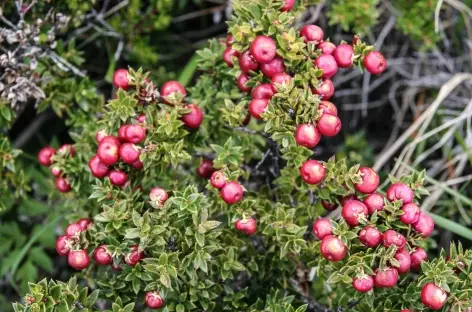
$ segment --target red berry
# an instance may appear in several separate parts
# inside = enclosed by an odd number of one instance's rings
[[[232,181],[227,183],[222,187],[220,194],[222,199],[228,204],[234,204],[238,202],[242,199],[243,195],[243,189],[241,185],[237,182],[236,181]]]
[[[342,216],[345,220],[350,226],[355,226],[359,225],[359,221],[361,220],[365,220],[368,215],[368,210],[366,206],[361,202],[357,200],[351,200],[346,202],[343,206],[342,211]]]
[[[98,265],[108,265],[112,264],[113,260],[111,255],[106,248],[106,246],[104,245],[103,245],[96,247],[93,253],[93,257],[95,261]]]
[[[118,161],[119,157],[119,150],[120,144],[117,138],[113,136],[108,136],[104,138],[103,138],[101,142],[99,143],[97,151],[97,154],[101,162],[106,165],[112,165],[116,163]]]
[[[278,57],[274,57],[274,59],[266,63],[261,64],[260,68],[262,72],[267,78],[271,79],[274,75],[285,72],[285,68],[284,61],[282,58]]]
[[[400,249],[404,248],[406,244],[406,238],[401,234],[394,230],[389,229],[383,233],[383,246],[385,247],[389,247],[393,245],[398,247]]]
[[[139,170],[143,168],[143,163],[142,161],[138,159],[137,161],[130,165],[134,168]]]
[[[235,223],[235,228],[239,231],[249,236],[253,235],[257,230],[257,224],[255,219],[253,218],[249,218],[247,219],[237,220]]]
[[[239,57],[239,53],[236,49],[235,51],[231,46],[228,46],[224,51],[222,57],[224,61],[229,67],[233,67],[234,65],[233,61],[233,57],[237,58]]]
[[[161,88],[161,96],[164,102],[164,103],[171,104],[167,99],[167,98],[175,95],[176,94],[180,94],[180,96],[184,97],[188,94],[182,84],[177,81],[169,81],[165,83],[164,83]]]
[[[375,193],[371,193],[373,194],[370,194],[365,198],[363,202],[368,209],[370,215],[374,213],[374,211],[379,211],[383,210],[385,204],[384,202],[384,198],[381,194]]]
[[[409,252],[404,249],[399,249],[395,255],[395,259],[399,262],[399,266],[395,268],[398,270],[396,271],[401,274],[406,273],[410,271],[411,263],[411,258]]]
[[[75,236],[79,233],[83,231],[83,228],[77,223],[72,223],[71,225],[70,223],[66,229],[66,236],[70,237],[74,237]]]
[[[294,6],[295,2],[295,0],[284,0],[284,3],[280,10],[282,12],[287,12],[292,10]]]
[[[56,182],[56,188],[59,192],[66,193],[70,191],[71,190],[71,186],[67,180],[63,177],[57,177]]]
[[[343,206],[348,202],[352,200],[358,200],[358,198],[356,196],[352,195],[348,195],[340,198],[341,204],[341,206]]]
[[[359,278],[357,277],[355,277],[352,284],[354,289],[359,292],[366,293],[364,292],[368,292],[373,289],[374,285],[374,281],[373,277],[366,275],[363,276]]]
[[[210,180],[211,185],[214,187],[219,189],[223,187],[226,183],[226,177],[223,172],[219,171],[216,171],[212,173]]]
[[[46,166],[50,166],[52,163],[52,156],[54,156],[56,152],[54,148],[50,147],[45,147],[41,149],[38,154],[38,161],[41,165]]]
[[[333,204],[325,200],[321,200],[321,204],[326,210],[331,211],[337,208],[337,205],[335,204]]]
[[[335,59],[332,55],[322,55],[317,58],[316,57],[315,63],[316,67],[317,67],[323,71],[322,76],[322,78],[330,78],[336,74],[338,70],[338,66]]]
[[[322,135],[332,137],[330,136],[335,136],[340,132],[341,128],[341,121],[337,116],[326,113],[324,113],[318,121],[317,126],[319,130]]]
[[[158,309],[164,306],[165,301],[164,298],[162,298],[158,292],[154,291],[150,291],[145,294],[145,303],[148,308],[153,309]]]
[[[90,259],[89,256],[85,250],[73,250],[69,252],[68,257],[68,264],[73,268],[77,270],[82,270],[88,267],[90,263]]]
[[[146,132],[145,128],[140,125],[134,124],[129,124],[125,129],[125,135],[127,142],[134,143],[138,143],[145,139],[146,133]]]
[[[255,99],[268,99],[270,100],[274,94],[274,92],[272,88],[272,85],[268,83],[263,83],[265,84],[260,84],[254,88],[251,94],[254,100]]]
[[[323,79],[318,87],[313,89],[313,93],[319,95],[322,100],[329,100],[333,95],[335,90],[333,82],[329,79]],[[337,115],[337,111],[336,109],[336,114],[334,115]]]
[[[68,155],[72,157],[75,156],[75,150],[73,146],[69,144],[63,144],[57,151],[58,154],[63,155]]]
[[[108,173],[109,171],[109,167],[103,163],[102,162],[98,156],[99,155],[95,155],[89,160],[88,165],[90,170],[93,176],[97,178],[101,178],[105,177]]]
[[[202,160],[198,168],[197,169],[197,173],[201,178],[208,179],[210,178],[215,169],[213,166],[213,162],[210,160],[206,159],[202,159]]]
[[[292,78],[291,76],[283,72],[282,73],[278,73],[273,76],[272,75],[271,83],[272,89],[274,93],[277,93],[277,85],[283,85],[287,86],[290,82]]]
[[[190,108],[191,112],[184,114],[181,118],[182,122],[186,125],[185,126],[191,129],[198,129],[200,126],[203,120],[203,114],[201,110],[197,105],[193,104],[189,104],[184,107],[189,110]]]
[[[122,186],[123,185],[127,182],[128,178],[127,174],[124,171],[115,169],[109,172],[108,176],[110,180],[111,184],[118,186]]]
[[[96,132],[95,138],[98,143],[100,143],[102,139],[106,137],[107,136],[109,135],[104,131],[106,130],[100,130]]]
[[[442,308],[445,304],[448,298],[447,293],[441,288],[432,283],[428,283],[423,286],[421,293],[421,299],[423,304],[427,307],[433,310],[438,310]]]
[[[365,226],[359,233],[359,239],[363,245],[370,248],[374,248],[378,246],[381,243],[382,239],[382,234],[376,227],[372,226]]]
[[[322,41],[318,46],[319,50],[320,48],[322,52],[322,54],[329,55],[333,55],[334,52],[336,48],[336,45],[331,42],[327,41]]]
[[[51,173],[56,177],[58,177],[62,174],[62,170],[58,167],[56,166],[54,166],[50,168]]]
[[[82,218],[77,221],[77,223],[82,229],[84,231],[88,229],[92,223],[90,219],[86,218]]]
[[[313,232],[315,236],[319,239],[323,239],[325,237],[329,235],[332,235],[332,225],[330,220],[326,218],[319,218],[314,222],[313,227]]]
[[[369,53],[364,57],[364,65],[367,71],[373,74],[377,75],[382,73],[386,69],[387,65],[385,58],[380,52],[376,51],[373,51]]]
[[[361,193],[365,194],[369,194],[375,192],[379,185],[380,181],[379,175],[372,169],[368,167],[361,167],[359,170],[359,174],[360,172],[363,181],[354,185],[356,190]]]
[[[422,248],[418,247],[410,254],[411,260],[411,269],[418,271],[421,269],[421,264],[422,262],[427,260],[428,258],[426,251]]]
[[[347,252],[347,248],[343,242],[337,237],[332,235],[328,235],[323,238],[320,245],[320,250],[323,257],[328,260],[336,262],[342,260],[345,256]]]
[[[303,37],[305,42],[320,42],[323,40],[324,34],[323,30],[318,26],[314,25],[307,25],[303,26],[300,32],[301,37]]]
[[[259,35],[253,41],[250,46],[250,52],[256,61],[260,63],[267,63],[274,59],[276,55],[276,42],[271,38],[267,36]]]
[[[402,209],[404,214],[400,216],[400,221],[404,223],[405,224],[413,224],[417,222],[419,218],[421,211],[419,206],[413,203],[411,203],[403,205]]]
[[[122,161],[128,164],[132,164],[139,159],[140,153],[140,148],[137,146],[131,143],[124,143],[120,146],[119,150],[119,154]]]
[[[337,63],[338,67],[344,68],[348,68],[352,66],[353,64],[354,54],[354,50],[352,46],[344,43],[337,46],[333,54],[334,57]]]
[[[250,53],[249,51],[244,51],[241,55],[238,62],[240,68],[242,72],[246,74],[250,72],[251,71],[257,71],[259,68],[259,64],[253,57]]]
[[[396,286],[399,277],[397,269],[389,267],[387,267],[383,269],[385,270],[379,270],[381,269],[376,270],[376,274],[374,279],[375,283],[375,286],[381,288],[391,288]]]
[[[249,77],[247,74],[242,73],[237,79],[237,84],[239,88],[242,92],[250,92],[252,88],[247,86],[246,83],[250,78]]]
[[[56,241],[56,250],[59,256],[66,256],[69,254],[70,250],[70,243],[71,243],[68,237],[69,236],[64,235],[59,237],[58,237]]]
[[[120,127],[118,130],[118,139],[120,143],[124,143],[127,142],[126,133],[126,129],[128,126],[128,124],[125,124],[121,126]]]
[[[317,184],[321,182],[325,178],[326,174],[326,170],[322,163],[316,160],[308,160],[301,166],[300,171],[300,173],[302,180],[308,184]]]
[[[429,237],[432,233],[434,229],[435,224],[431,216],[426,213],[422,212],[420,212],[417,222],[413,223],[413,228],[420,234],[424,237]]]
[[[310,124],[300,124],[299,126],[298,124],[295,134],[295,139],[297,144],[311,149],[318,145],[319,142],[321,138],[321,135],[319,131],[314,125]]]
[[[234,36],[230,34],[229,34],[226,39],[226,43],[227,47],[228,45],[232,45],[234,42]]]
[[[155,187],[150,190],[149,196],[150,200],[154,206],[158,207],[162,207],[167,200],[168,198],[168,194],[164,189],[159,187]]]
[[[321,111],[322,114],[328,114],[332,115],[337,116],[338,112],[337,108],[336,107],[332,102],[326,101],[321,101],[319,105],[318,110]]]
[[[249,113],[255,118],[261,120],[263,119],[261,115],[265,112],[268,107],[269,103],[269,99],[253,99],[249,104]]]
[[[134,245],[129,248],[131,248],[131,252],[126,255],[125,258],[125,262],[130,266],[134,266],[144,258],[144,251],[138,252],[138,248],[139,249],[137,245]]]
[[[402,200],[403,205],[413,202],[414,198],[414,194],[411,188],[406,185],[407,184],[401,183],[394,183],[388,188],[386,193],[387,195],[387,199],[392,202],[396,200]]]
[[[138,123],[143,124],[147,123],[146,122],[146,116],[145,114],[141,114],[141,115],[137,117],[137,119]]]
[[[113,84],[117,89],[120,88],[127,90],[129,87],[129,75],[128,70],[124,69],[119,69],[117,70],[116,70],[113,76]]]

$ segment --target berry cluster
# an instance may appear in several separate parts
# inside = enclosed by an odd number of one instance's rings
[[[86,243],[85,239],[80,234],[88,230],[91,225],[91,221],[85,218],[79,220],[75,223],[69,224],[65,231],[65,235],[59,237],[56,241],[56,250],[59,255],[68,257],[68,264],[73,268],[77,270],[82,270],[88,267],[90,263],[90,259],[88,253],[83,247]]]
[[[54,157],[56,154],[61,156],[74,157],[76,152],[73,146],[69,144],[63,144],[57,151],[52,147],[48,146],[41,149],[38,154],[37,158],[39,163],[44,166],[50,167],[51,173],[56,177],[56,181],[55,185],[57,190],[63,193],[67,193],[71,190],[71,186],[69,182],[65,176],[64,176],[62,171],[55,163]]]

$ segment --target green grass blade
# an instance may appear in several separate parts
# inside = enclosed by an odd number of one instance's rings
[[[436,224],[442,228],[454,233],[462,237],[472,241],[472,230],[462,225],[450,220],[435,214],[431,213],[430,212],[431,217],[432,217]]]
[[[197,69],[197,62],[199,58],[199,57],[196,53],[189,61],[184,68],[180,74],[178,78],[178,81],[184,86],[188,85],[189,81],[190,82],[194,75]]]

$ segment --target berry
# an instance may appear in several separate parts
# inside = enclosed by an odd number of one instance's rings
[[[323,30],[318,26],[314,25],[306,25],[304,26],[303,26],[300,32],[300,36],[304,38],[305,43],[310,42],[320,42],[323,40],[324,34]]]
[[[278,57],[273,57],[275,58],[266,63],[261,64],[260,68],[262,72],[266,77],[270,79],[276,74],[285,72],[285,68],[284,61],[282,58]]]
[[[336,262],[342,260],[345,256],[347,252],[347,248],[343,242],[337,237],[332,235],[328,235],[323,238],[320,245],[320,250],[323,257],[328,260]]]
[[[56,166],[54,166],[50,168],[51,173],[56,177],[58,177],[62,174],[62,170],[58,167]]]
[[[325,200],[321,200],[321,204],[326,210],[331,211],[337,208],[337,205],[335,204],[333,204]]]
[[[247,219],[237,220],[235,223],[235,228],[239,231],[249,236],[253,235],[257,230],[257,224],[255,219],[253,218],[249,218]]]
[[[134,124],[129,124],[125,129],[125,135],[127,142],[134,143],[138,143],[145,139],[146,132],[145,128],[140,125]]]
[[[336,48],[336,45],[331,42],[327,41],[323,41],[318,45],[318,49],[321,49],[322,53],[322,54],[329,55],[333,55],[334,52]]]
[[[234,204],[238,202],[242,199],[243,195],[243,189],[241,185],[236,181],[232,181],[227,183],[222,187],[220,194],[222,199],[228,204]]]
[[[250,78],[249,77],[247,74],[242,73],[237,79],[237,84],[239,88],[242,92],[250,92],[252,88],[247,86],[246,83]]]
[[[236,49],[235,51],[231,46],[228,46],[224,51],[222,57],[224,61],[229,67],[233,67],[234,66],[233,61],[233,57],[239,58],[239,53]]]
[[[366,275],[365,276],[358,278],[359,277],[355,277],[352,284],[354,289],[359,292],[366,293],[364,292],[368,292],[373,289],[374,285],[374,278],[370,276]]]
[[[421,300],[424,305],[429,308],[433,310],[439,310],[444,306],[446,302],[448,297],[446,292],[441,288],[432,283],[428,283],[423,286],[421,293]]]
[[[251,94],[254,100],[255,99],[268,99],[270,100],[274,94],[274,92],[272,88],[272,85],[268,83],[263,83],[265,84],[260,84],[254,88]]]
[[[375,284],[376,287],[383,288],[391,288],[396,286],[399,277],[397,269],[389,267],[387,267],[383,269],[385,270],[376,270],[376,274],[374,278]]]
[[[77,223],[81,228],[84,231],[88,229],[91,225],[92,223],[90,219],[86,218],[82,218],[77,221]]]
[[[260,63],[267,63],[273,60],[276,55],[276,43],[271,37],[261,35],[256,37],[250,46],[250,52],[256,61]]]
[[[370,248],[374,248],[378,246],[381,243],[382,239],[382,234],[376,227],[372,226],[365,226],[359,233],[359,239],[363,245]]]
[[[137,122],[140,124],[145,124],[146,122],[146,116],[145,114],[141,114],[141,115],[137,117]]]
[[[215,169],[213,166],[213,162],[210,160],[206,159],[202,159],[202,160],[198,168],[197,169],[197,174],[202,178],[206,179],[210,178]]]
[[[376,211],[380,211],[384,209],[384,205],[385,205],[384,201],[384,197],[380,194],[376,193],[371,193],[373,194],[370,194],[365,198],[363,202],[368,209],[370,215],[374,213]]]
[[[119,154],[122,161],[128,164],[131,164],[138,160],[140,155],[140,148],[135,145],[131,143],[124,143],[120,146],[119,150]]]
[[[322,78],[330,78],[336,74],[338,70],[338,66],[336,62],[336,61],[332,55],[322,55],[317,58],[316,57],[315,63],[316,67],[317,67],[323,71]]]
[[[137,161],[130,165],[134,168],[139,170],[143,168],[143,163],[142,161],[138,159]]]
[[[58,154],[63,155],[68,155],[72,157],[75,156],[75,150],[73,146],[69,144],[63,144],[57,151]]]
[[[341,197],[340,200],[342,206],[343,206],[348,202],[352,200],[358,200],[358,198],[356,196],[352,195],[346,195],[348,196]]]
[[[365,194],[369,194],[372,193],[378,188],[380,181],[379,175],[372,169],[367,167],[361,167],[359,170],[360,175],[361,173],[362,182],[358,183],[354,185],[356,190],[361,193]]]
[[[79,233],[83,231],[83,228],[79,225],[81,224],[75,223],[71,223],[73,224],[69,224],[65,232],[67,237],[73,237],[77,235]]]
[[[144,258],[144,251],[138,252],[138,248],[139,249],[137,245],[134,245],[129,248],[131,248],[131,252],[126,255],[125,258],[125,262],[130,266],[134,266]]]
[[[120,88],[127,90],[129,87],[129,75],[128,70],[124,69],[119,69],[117,70],[116,70],[113,76],[113,84],[117,89]]]
[[[311,149],[318,145],[319,142],[321,138],[321,135],[319,131],[314,125],[310,124],[300,124],[299,126],[298,124],[295,134],[295,139],[297,144]]]
[[[124,143],[127,142],[126,133],[126,129],[128,126],[128,124],[127,124],[120,126],[120,128],[118,130],[118,139],[120,143]]]
[[[226,177],[223,172],[219,171],[216,171],[212,173],[210,180],[211,185],[216,188],[219,189],[223,187],[226,183]]]
[[[38,161],[41,165],[46,166],[50,166],[52,163],[52,156],[54,156],[56,152],[54,148],[50,147],[45,147],[41,149],[38,154]]]
[[[302,180],[306,182],[308,184],[317,184],[319,183],[325,178],[326,172],[325,168],[322,163],[316,160],[308,160],[301,166],[300,171],[300,173]]]
[[[354,54],[354,50],[352,46],[344,43],[337,46],[333,54],[334,57],[337,63],[338,67],[344,68],[348,68],[352,66],[353,64]]]
[[[335,90],[333,82],[329,79],[323,79],[318,87],[313,89],[312,92],[315,94],[319,95],[322,100],[329,100],[333,95]]]
[[[387,195],[387,199],[392,202],[396,200],[402,200],[403,205],[413,202],[414,198],[414,194],[411,188],[405,184],[401,183],[394,183],[388,188],[386,193]]]
[[[185,126],[191,129],[198,129],[200,126],[203,120],[203,115],[202,111],[197,105],[193,104],[189,104],[184,107],[189,110],[190,108],[191,112],[184,114],[181,118],[182,122],[186,125]]]
[[[269,100],[267,99],[253,99],[249,104],[249,113],[255,118],[261,120],[263,119],[261,115],[265,112],[269,104]]]
[[[164,306],[165,300],[161,297],[159,293],[155,291],[148,291],[145,295],[145,303],[148,308],[153,309],[158,309]]]
[[[99,155],[95,155],[89,160],[88,165],[90,170],[93,176],[97,178],[101,178],[105,177],[108,173],[109,171],[109,167],[103,163],[102,162],[98,156]]]
[[[160,94],[164,102],[164,103],[171,104],[171,103],[166,99],[170,97],[174,97],[178,94],[180,99],[180,97],[184,98],[187,94],[186,90],[185,89],[182,84],[177,81],[168,81],[162,85]]]
[[[291,76],[283,72],[282,73],[278,73],[273,76],[272,75],[271,83],[272,89],[274,93],[277,93],[277,85],[283,85],[287,86],[290,82],[292,78]]]
[[[98,265],[108,265],[112,264],[113,260],[111,255],[106,248],[106,246],[105,245],[101,245],[96,248],[93,253],[93,257],[95,261]]]
[[[386,69],[387,65],[385,58],[380,52],[376,51],[373,51],[369,53],[364,57],[364,65],[367,71],[375,75],[381,74]]]
[[[411,258],[411,269],[418,271],[421,269],[421,264],[422,262],[427,260],[428,257],[426,252],[423,248],[417,247],[415,251],[411,252],[410,256]]]
[[[240,68],[243,73],[247,74],[251,71],[257,71],[259,68],[259,64],[253,57],[250,53],[249,51],[244,51],[239,58],[238,63]]]
[[[68,237],[69,236],[64,235],[57,238],[55,247],[58,254],[58,255],[62,256],[66,256],[69,254],[70,250],[70,241]]]
[[[318,218],[313,224],[313,232],[316,237],[320,240],[329,235],[332,235],[332,225],[330,220],[326,218]]]
[[[417,222],[413,223],[413,228],[424,237],[429,237],[432,233],[434,229],[434,222],[430,215],[426,213],[422,212],[420,212]]]
[[[63,177],[57,177],[55,185],[57,190],[60,192],[65,193],[69,192],[71,190],[71,186],[67,180]]]
[[[401,250],[398,250],[394,257],[398,262],[400,266],[396,267],[397,271],[401,274],[406,273],[410,271],[411,263],[411,258],[409,252],[404,249],[399,249]]]
[[[96,132],[95,138],[98,143],[100,143],[103,138],[109,135],[104,131],[106,130],[100,130]]]
[[[413,224],[417,222],[419,218],[421,211],[419,206],[413,203],[408,203],[410,204],[403,205],[402,209],[403,213],[404,214],[400,216],[400,221],[404,223],[405,224]]]
[[[368,215],[368,210],[366,206],[361,202],[357,200],[353,199],[353,200],[348,201],[343,205],[342,210],[342,216],[345,220],[350,226],[355,226],[359,225],[359,221],[361,220],[365,220],[367,215]]]
[[[120,144],[117,138],[113,136],[108,136],[104,138],[101,141],[98,146],[97,153],[98,156],[100,161],[105,165],[112,165],[116,163],[118,161],[119,157],[119,150]]]
[[[225,42],[227,46],[232,45],[234,42],[234,36],[230,34],[229,34],[226,39],[226,42]]]
[[[118,186],[122,186],[123,185],[127,182],[128,178],[127,174],[124,171],[115,169],[109,172],[108,176],[110,180],[111,184]]]
[[[324,113],[318,121],[317,126],[319,130],[322,135],[332,137],[330,136],[335,136],[340,132],[341,128],[341,121],[337,116],[326,113]]]
[[[69,252],[68,257],[68,264],[73,268],[77,270],[82,270],[88,267],[90,263],[90,259],[89,256],[85,250],[74,250]]]
[[[318,109],[323,114],[328,114],[332,115],[337,116],[338,112],[337,108],[336,107],[332,102],[326,101],[321,101],[319,106]]]
[[[280,9],[281,12],[287,12],[293,9],[295,2],[295,0],[284,0],[284,4],[283,5]]]
[[[168,198],[168,194],[164,189],[159,187],[155,187],[150,190],[149,196],[150,200],[154,206],[158,207],[162,207],[167,200]]]
[[[389,247],[393,245],[398,247],[400,249],[404,248],[406,244],[406,238],[401,234],[394,230],[389,229],[383,233],[383,246],[385,247]]]

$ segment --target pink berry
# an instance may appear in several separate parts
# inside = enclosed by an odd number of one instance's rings
[[[220,193],[221,197],[226,203],[231,205],[235,204],[241,200],[243,196],[243,189],[241,185],[236,181],[232,181],[227,183],[222,187],[222,188]]]
[[[448,297],[447,293],[441,288],[432,283],[428,283],[424,285],[421,291],[421,299],[423,304],[427,307],[433,310],[438,310],[442,309],[446,302]]]
[[[374,285],[374,281],[373,277],[366,275],[365,276],[358,278],[359,277],[355,277],[352,284],[354,289],[359,292],[366,293],[364,292],[368,292],[373,289]]]
[[[303,26],[300,32],[301,37],[303,37],[305,42],[320,42],[323,40],[324,34],[323,30],[318,26],[316,25],[307,25]]]
[[[58,167],[56,166],[54,166],[50,168],[51,173],[56,177],[57,177],[61,176],[62,172],[62,170]]]
[[[278,57],[273,57],[275,58],[266,63],[261,64],[260,68],[262,72],[267,78],[271,79],[276,74],[285,72],[285,68],[284,61],[282,58]]]
[[[247,74],[251,71],[257,71],[259,68],[259,64],[253,57],[250,53],[249,51],[245,51],[240,55],[238,63],[240,68],[243,73]]]
[[[127,142],[134,143],[139,143],[144,140],[146,133],[146,132],[145,128],[140,125],[134,124],[129,124],[125,129],[125,135]]]
[[[332,227],[331,222],[329,219],[323,218],[319,218],[314,222],[313,227],[313,232],[315,236],[319,239],[322,239],[327,236],[332,234]]]
[[[105,244],[95,248],[95,249],[93,253],[93,257],[95,261],[98,265],[108,265],[112,264],[113,260],[111,255],[106,248]]]
[[[181,118],[182,121],[185,125],[186,126],[191,129],[198,129],[200,126],[203,120],[203,113],[199,107],[197,105],[193,104],[189,104],[184,107],[191,110],[191,112],[184,114]]]
[[[165,301],[159,293],[159,292],[154,291],[150,291],[146,293],[145,298],[145,303],[148,308],[153,309],[158,309],[164,306]]]
[[[134,245],[129,248],[131,248],[131,252],[126,255],[125,258],[125,262],[130,266],[134,266],[144,258],[144,251],[138,252],[139,248],[137,245]]]
[[[233,58],[238,58],[239,56],[239,52],[235,50],[230,46],[229,46],[224,50],[223,55],[223,57],[222,57],[224,61],[229,67],[233,67],[234,66],[233,62]]]
[[[337,205],[335,204],[333,204],[325,200],[321,200],[321,204],[325,210],[331,211],[337,208]]]
[[[387,196],[387,199],[392,202],[396,200],[402,200],[403,205],[413,202],[414,198],[414,194],[411,188],[406,185],[407,184],[401,183],[395,183],[391,185],[390,185],[386,192]]]
[[[350,200],[343,205],[342,212],[342,216],[345,220],[348,225],[352,226],[356,226],[360,224],[360,221],[365,219],[368,215],[368,210],[366,206],[361,202],[357,200]]]
[[[413,225],[413,228],[420,234],[425,238],[430,236],[432,233],[434,229],[435,224],[431,216],[428,214],[424,212],[420,212],[418,219]]]
[[[252,95],[253,99],[268,99],[270,100],[274,94],[271,84],[267,83],[263,83],[265,84],[260,84],[254,88],[251,95]]]
[[[259,35],[253,41],[250,46],[250,52],[256,61],[260,63],[267,63],[274,59],[276,55],[276,48],[277,50],[276,42],[271,38],[267,36]]]
[[[253,235],[257,230],[257,224],[256,220],[252,218],[248,218],[248,219],[237,220],[235,223],[235,228],[239,231],[244,233],[249,236]]]
[[[108,173],[109,171],[109,167],[103,163],[100,159],[98,155],[95,155],[89,160],[88,165],[90,170],[93,176],[97,178],[101,178],[105,177]]]
[[[315,63],[316,67],[317,67],[323,71],[322,76],[322,78],[330,78],[334,76],[337,72],[338,71],[338,67],[337,63],[335,59],[332,55],[322,55],[317,58],[316,57]]]
[[[211,185],[216,188],[219,189],[223,187],[226,183],[226,177],[223,172],[219,171],[216,171],[212,173],[210,180]]]
[[[292,10],[294,6],[295,2],[295,0],[284,0],[283,6],[281,7],[280,11],[283,12],[287,12]]]
[[[375,75],[381,74],[386,69],[387,65],[385,58],[380,52],[376,51],[372,51],[367,54],[364,58],[364,65],[367,71]]]
[[[252,88],[246,85],[247,81],[250,79],[248,75],[243,73],[238,77],[237,82],[237,84],[239,88],[242,92],[250,92]]]
[[[180,94],[182,97],[186,97],[187,93],[185,89],[182,84],[177,81],[169,81],[165,83],[164,83],[161,88],[161,96],[164,102],[164,103],[171,104],[167,99],[168,97],[173,96],[176,94]]]
[[[208,159],[202,159],[202,160],[198,168],[197,169],[197,173],[201,178],[208,179],[212,176],[211,175],[215,170],[215,168],[213,166],[213,161]]]
[[[318,46],[319,49],[321,49],[323,55],[324,54],[329,55],[333,55],[334,52],[336,48],[336,45],[331,42],[327,41],[322,41]]]
[[[319,95],[322,100],[329,100],[333,95],[335,90],[333,82],[329,79],[323,79],[320,84],[317,88],[314,88],[314,93],[318,95]]]
[[[277,89],[277,85],[285,85],[285,86],[289,84],[292,78],[291,76],[283,72],[282,73],[278,73],[273,76],[272,75],[271,83],[272,89],[274,94],[278,92]]]
[[[116,137],[110,136],[106,136],[108,137],[103,138],[99,144],[98,146],[97,153],[98,157],[101,162],[106,165],[113,165],[118,161],[119,157],[119,152],[120,142]]]
[[[95,138],[98,144],[99,143],[100,143],[102,139],[106,137],[107,136],[109,135],[104,131],[106,130],[100,130],[96,132]]]
[[[340,44],[335,50],[333,54],[334,57],[337,63],[338,67],[344,68],[348,68],[352,66],[353,65],[354,55],[354,50],[352,46],[344,43],[345,44]]]
[[[330,136],[335,136],[340,132],[341,128],[341,121],[337,116],[326,113],[324,113],[318,121],[317,126],[319,130],[322,135],[332,137]]]
[[[59,256],[66,256],[69,254],[70,250],[70,245],[71,243],[69,237],[65,235],[58,237],[56,241],[56,250]]]
[[[117,70],[116,70],[113,76],[113,84],[117,89],[120,88],[127,90],[129,87],[129,75],[128,70],[124,69],[119,69]]]
[[[71,267],[77,270],[82,270],[88,267],[90,263],[90,259],[89,256],[85,250],[73,250],[69,252],[68,257],[68,262]]]
[[[59,192],[66,193],[70,191],[71,190],[71,186],[67,180],[66,178],[62,177],[57,177],[56,182],[56,188]]]
[[[341,261],[345,257],[347,252],[347,248],[345,244],[337,237],[332,235],[328,235],[323,238],[320,245],[320,250],[323,257],[328,260],[334,262]]]
[[[318,129],[318,128],[311,124],[300,124],[299,126],[298,124],[295,134],[295,139],[297,144],[311,149],[318,145],[319,142],[321,138],[321,135]]]
[[[63,144],[57,151],[58,154],[63,155],[68,155],[72,157],[75,156],[75,152],[76,154],[74,147],[70,144]]]
[[[336,116],[338,115],[338,111],[335,105],[331,102],[323,100],[323,101],[320,102],[318,109],[322,114],[328,114]]]
[[[38,154],[38,161],[41,165],[46,166],[50,166],[52,163],[52,156],[54,156],[56,152],[54,148],[47,146],[49,147],[46,147],[42,148]]]
[[[356,190],[361,193],[365,194],[369,194],[375,192],[379,185],[380,181],[379,175],[372,169],[368,167],[361,167],[359,170],[362,180],[363,181],[354,185]]]
[[[421,269],[421,263],[427,260],[428,258],[426,251],[422,248],[418,247],[410,254],[411,260],[411,269],[418,271]]]
[[[404,249],[399,249],[401,250],[398,250],[394,257],[398,262],[399,266],[395,268],[397,269],[398,273],[402,274],[406,273],[410,271],[411,263],[411,258],[409,252]]]
[[[110,180],[111,184],[118,186],[122,186],[128,181],[128,177],[126,173],[124,171],[115,169],[109,172],[108,176]]]
[[[385,247],[396,246],[400,249],[404,248],[406,244],[406,238],[401,234],[394,230],[389,229],[383,233],[383,246]]]
[[[150,200],[154,206],[158,207],[162,207],[164,205],[168,198],[168,193],[163,188],[157,187],[155,187],[151,189],[149,195]]]
[[[400,221],[404,223],[405,224],[413,224],[417,222],[419,218],[421,211],[420,207],[417,205],[413,203],[409,203],[402,206],[403,215],[400,216]]]
[[[384,205],[385,205],[384,201],[384,197],[380,194],[376,193],[371,193],[373,194],[370,194],[365,198],[363,202],[368,209],[370,215],[374,213],[374,211],[380,211],[384,209]]]
[[[376,273],[374,280],[375,282],[375,286],[381,288],[391,288],[396,286],[398,281],[398,273],[397,269],[388,267],[387,267],[382,270],[377,270]]]
[[[119,153],[120,157],[122,161],[128,164],[132,164],[139,159],[140,153],[140,148],[137,146],[131,143],[124,143],[120,146]]]
[[[365,226],[359,233],[359,239],[363,245],[370,248],[374,248],[378,246],[381,243],[382,239],[382,234],[378,229],[373,226]]]
[[[253,99],[249,104],[249,111],[251,115],[252,116],[257,119],[261,120],[263,119],[261,115],[267,110],[269,104],[269,100],[267,99]]]
[[[308,160],[301,166],[300,171],[300,173],[302,180],[306,182],[308,184],[317,184],[321,182],[325,178],[326,174],[326,170],[322,163],[316,160]]]

